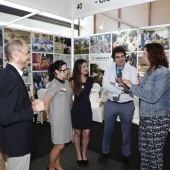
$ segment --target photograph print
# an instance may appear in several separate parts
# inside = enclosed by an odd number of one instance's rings
[[[24,81],[25,84],[31,84],[31,80],[32,82],[31,77],[32,76],[31,69],[31,63],[29,63],[27,68],[24,68],[22,77]]]
[[[112,34],[112,49],[113,51],[115,47],[118,46],[123,46],[123,47],[127,52],[136,51],[137,51],[137,45],[138,41],[137,38],[137,30],[131,30],[129,31],[124,31],[116,32]]]
[[[90,36],[90,53],[111,53],[111,34],[102,34],[98,35]]]
[[[54,53],[61,54],[70,54],[71,52],[71,38],[68,38],[59,36],[55,36],[54,39]]]
[[[132,66],[135,66],[133,67],[137,68],[137,52],[133,52],[129,53],[126,53],[126,62]]]
[[[34,98],[37,98],[37,91],[42,88],[46,88],[46,86],[49,81],[49,77],[48,72],[33,72],[33,92]]]
[[[45,34],[37,33],[32,33],[32,52],[38,52],[49,53],[53,53],[53,37],[54,36]]]
[[[144,49],[144,45],[150,43],[158,43],[162,45],[164,49],[165,50],[169,50],[169,40],[170,30],[170,26],[166,26],[168,27],[163,27],[151,28],[147,29],[139,30],[139,46],[138,51],[143,51]]]
[[[101,88],[102,86],[102,82],[105,69],[110,65],[110,62],[105,62],[107,61],[103,62],[90,63],[90,76],[93,77],[94,81],[94,83],[96,83],[100,84]]]
[[[89,37],[85,37],[87,38],[74,38],[74,54],[89,54]]]
[[[31,43],[30,36],[30,32],[23,31],[19,30],[10,29],[8,28],[4,28],[4,43],[6,44],[4,44],[5,46],[8,42],[9,41],[13,39],[17,39],[24,40],[29,46],[29,48]]]
[[[32,71],[47,71],[49,66],[53,63],[53,54],[39,53],[32,53]]]

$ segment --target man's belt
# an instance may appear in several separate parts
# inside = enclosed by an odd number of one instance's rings
[[[108,100],[114,103],[121,104],[125,104],[133,102],[133,100],[125,102],[120,103],[122,102],[116,102],[109,99]]]

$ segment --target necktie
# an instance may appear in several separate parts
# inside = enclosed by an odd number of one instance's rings
[[[122,69],[118,69],[118,73],[117,78],[122,78]]]

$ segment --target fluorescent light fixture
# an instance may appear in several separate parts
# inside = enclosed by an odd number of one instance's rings
[[[61,35],[61,33],[60,32],[56,32],[43,29],[33,27],[25,26],[17,24],[12,24],[7,27],[9,27],[15,29],[28,31],[32,31],[37,32],[50,34]]]
[[[8,23],[5,25],[9,25],[15,23],[24,19],[32,16],[37,14],[38,13],[40,12],[38,11],[39,12],[34,12],[19,18]]]
[[[102,25],[99,26],[100,29],[104,29],[104,26],[106,22],[103,22]]]
[[[52,14],[46,12],[42,12],[40,13],[39,14],[39,15],[46,16],[47,17],[52,18],[63,21],[71,23],[71,20],[66,18],[62,17]],[[76,19],[75,21],[74,19],[74,24],[77,24],[78,26],[78,19]]]
[[[120,26],[117,31],[117,34],[120,34],[121,32]]]
[[[9,2],[4,0],[0,0],[0,4],[6,6],[18,9],[26,11],[33,13],[34,12],[38,12],[39,10],[28,7],[21,5],[16,4],[16,3]]]

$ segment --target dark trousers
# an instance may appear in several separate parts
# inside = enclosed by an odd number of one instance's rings
[[[121,123],[121,127],[123,139],[122,146],[122,151],[123,155],[128,156],[131,154],[130,147],[131,130],[133,114],[135,109],[134,103],[132,102],[124,104],[120,104],[112,102],[108,100],[106,101],[104,108],[104,132],[103,137],[102,150],[105,154],[109,153],[110,149],[110,142],[114,128],[115,128],[116,121],[118,116],[119,116]]]
[[[163,149],[170,126],[170,116],[168,115],[163,117],[161,116],[157,116],[152,118],[148,117],[142,117],[140,118],[139,131],[139,148],[141,155],[141,170],[162,170],[163,168]]]

